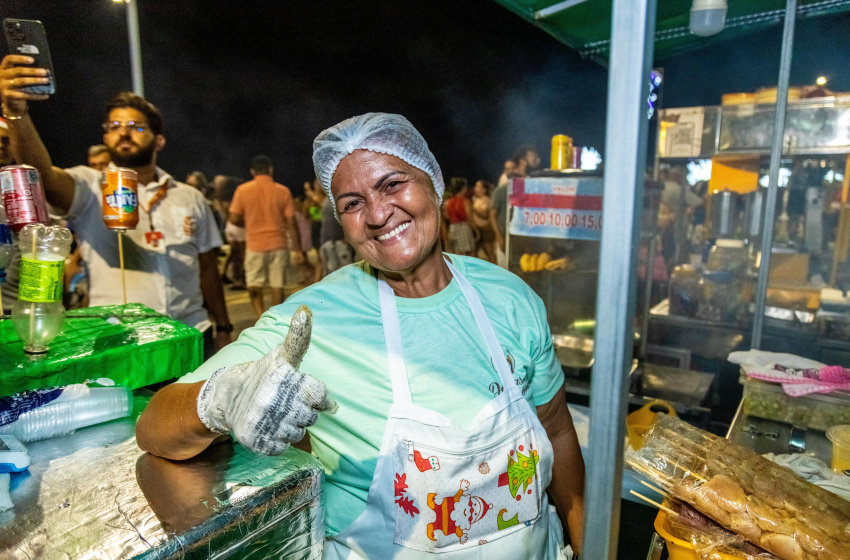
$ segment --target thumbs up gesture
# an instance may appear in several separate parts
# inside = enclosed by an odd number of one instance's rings
[[[198,415],[205,426],[215,433],[232,433],[241,444],[257,453],[275,455],[283,453],[291,442],[301,441],[305,434],[305,428],[315,424],[321,411],[336,412],[337,405],[328,395],[324,383],[297,370],[309,345],[312,326],[312,314],[306,306],[301,306],[294,314],[284,343],[258,360],[223,368],[214,373],[203,386],[198,397]]]

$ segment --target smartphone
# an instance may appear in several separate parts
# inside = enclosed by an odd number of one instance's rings
[[[42,22],[35,20],[28,20],[7,18],[3,20],[3,28],[8,54],[28,55],[36,60],[32,67],[44,68],[50,71],[48,84],[30,86],[21,88],[21,91],[37,94],[55,94],[55,88],[54,73],[45,30]]]

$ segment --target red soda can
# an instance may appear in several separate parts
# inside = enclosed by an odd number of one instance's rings
[[[108,168],[103,171],[101,180],[103,221],[107,228],[120,230],[135,229],[139,221],[138,204],[138,176],[136,170],[125,168]]]
[[[11,165],[0,168],[0,185],[9,228],[16,234],[26,225],[36,223],[49,224],[49,217],[44,193],[39,173],[34,167],[26,165]]]

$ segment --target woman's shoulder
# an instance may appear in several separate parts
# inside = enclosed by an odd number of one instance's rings
[[[462,265],[461,271],[473,286],[485,289],[496,289],[524,297],[534,293],[524,281],[512,272],[485,260],[474,257],[455,255],[450,255],[453,261],[458,260]]]
[[[343,267],[326,276],[322,280],[300,290],[289,297],[283,305],[289,304],[296,305],[319,305],[323,302],[337,302],[343,299],[349,300],[358,295],[367,295],[373,291],[377,294],[377,285],[371,271],[365,261],[360,261]]]

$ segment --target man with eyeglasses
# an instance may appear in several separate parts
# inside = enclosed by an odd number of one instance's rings
[[[124,254],[128,300],[141,303],[205,332],[208,341],[218,349],[229,343],[232,326],[229,321],[216,256],[221,240],[213,215],[199,191],[174,179],[156,165],[157,154],[165,145],[161,115],[154,105],[136,95],[128,92],[119,94],[108,102],[104,113],[103,142],[109,150],[114,166],[132,168],[138,173],[139,222],[137,228],[125,233]],[[12,152],[20,162],[35,166],[41,174],[47,201],[75,225],[77,238],[90,275],[90,305],[121,304],[123,297],[116,232],[105,227],[102,220],[100,172],[84,165],[64,170],[52,166],[50,156],[27,113],[29,101],[48,99],[47,95],[28,93],[22,88],[46,82],[47,70],[31,67],[33,58],[21,55],[8,55],[0,63],[0,98],[3,116],[8,123]],[[214,340],[212,336],[210,317],[216,326]],[[212,345],[207,343],[207,354],[212,354]]]

